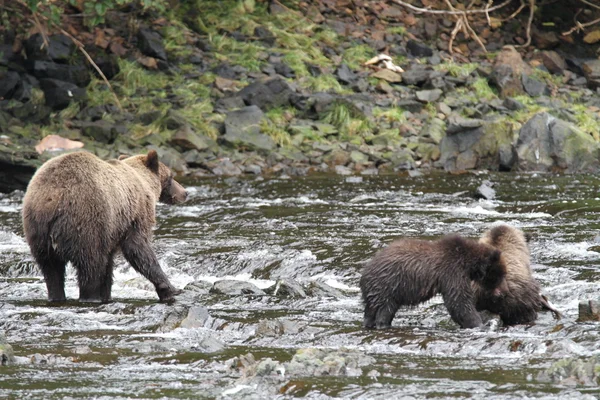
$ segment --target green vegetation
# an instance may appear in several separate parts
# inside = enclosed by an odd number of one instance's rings
[[[239,65],[246,68],[251,71],[259,71],[265,61],[259,57],[260,53],[264,51],[264,48],[254,43],[242,43],[224,34],[209,37],[214,48],[215,56],[219,61],[226,61],[235,65]]]
[[[391,26],[386,28],[386,32],[390,33],[391,34],[395,34],[403,36],[406,34],[406,28],[403,26]]]
[[[361,113],[352,106],[343,102],[335,102],[321,117],[322,121],[335,126],[339,130],[341,139],[351,139],[357,136],[366,134],[371,132],[373,129],[371,122]]]
[[[263,120],[260,125],[262,133],[263,133],[271,137],[274,141],[274,142],[283,147],[291,144],[291,137],[289,133],[285,129],[278,125],[268,120]]]
[[[600,141],[600,124],[598,120],[599,116],[591,112],[585,105],[579,104],[573,104],[568,108],[573,111],[576,122],[577,127],[586,133],[590,134],[596,141]]]
[[[63,13],[65,8],[69,5],[80,5],[82,8],[82,15],[84,15],[84,22],[91,27],[104,23],[108,12],[129,5],[142,5],[141,12],[153,11],[164,13],[166,9],[167,0],[85,0],[80,2],[75,0],[23,0],[22,2],[31,14],[41,15],[43,19],[48,19],[52,24],[60,26],[60,18]]]
[[[316,77],[309,76],[305,78],[301,83],[302,86],[311,90],[315,92],[325,92],[346,93],[351,91],[348,89],[344,89],[338,81],[334,75],[330,74],[322,74]]]
[[[477,78],[471,86],[475,93],[475,95],[478,100],[483,99],[487,100],[491,100],[497,97],[497,95],[494,91],[490,86],[486,78]]]
[[[451,76],[456,77],[467,77],[477,68],[478,64],[474,63],[457,64],[452,61],[449,61],[438,65],[434,67],[435,70],[440,71],[447,71]]]
[[[385,121],[389,123],[394,122],[404,123],[406,120],[405,111],[401,108],[397,107],[393,107],[388,109],[374,108],[373,111],[373,115],[376,119]]]
[[[361,69],[362,65],[367,61],[376,55],[375,51],[370,47],[366,45],[355,45],[345,50],[342,57],[343,61],[353,70],[357,70]]]
[[[296,112],[295,108],[288,107],[282,108],[284,107],[275,107],[266,112],[267,119],[277,126],[287,125],[290,120],[295,116]]]
[[[559,86],[563,84],[562,80],[564,80],[562,76],[552,74],[548,72],[538,68],[536,68],[535,70],[534,68],[532,75],[533,77],[552,85]]]

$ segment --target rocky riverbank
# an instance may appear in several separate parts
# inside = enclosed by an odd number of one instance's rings
[[[62,19],[69,33],[78,37],[110,82],[118,101],[67,36],[50,32],[47,44],[40,33],[25,34],[19,30],[16,15],[1,31],[0,58],[0,192],[23,188],[38,165],[58,152],[82,148],[107,159],[156,148],[163,161],[181,175],[304,174],[314,171],[334,171],[339,174],[376,174],[415,169],[443,169],[453,172],[477,169],[570,172],[598,171],[600,97],[595,93],[600,78],[600,61],[593,55],[598,46],[559,35],[555,30],[532,32],[533,46],[518,48],[526,34],[512,22],[489,29],[485,18],[471,22],[488,49],[486,53],[466,37],[456,36],[454,55],[447,53],[453,22],[442,16],[419,16],[397,5],[380,2],[261,3],[224,1],[212,5],[200,16],[193,6],[177,6],[165,16],[114,12],[104,25],[91,31],[67,13]],[[372,58],[382,54],[390,56],[378,62]]]

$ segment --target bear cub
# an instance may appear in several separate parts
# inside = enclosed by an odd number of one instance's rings
[[[478,310],[486,310],[499,315],[504,325],[531,324],[537,319],[537,312],[544,310],[548,310],[552,312],[555,319],[560,319],[561,315],[540,292],[540,286],[533,276],[530,264],[530,253],[528,245],[529,240],[523,231],[506,224],[499,224],[486,231],[480,239],[480,243],[492,246],[501,251],[501,257],[507,270],[506,279],[508,290],[503,296],[499,297],[477,284],[473,284],[476,294]]]
[[[169,204],[176,204],[185,201],[187,193],[183,187],[175,181],[169,168],[159,161],[155,150],[147,154],[105,161],[88,152],[69,153],[50,159],[39,168],[30,181],[24,199],[22,212],[24,232],[32,253],[44,276],[50,302],[66,300],[64,288],[66,263],[70,261],[76,269],[79,289],[79,300],[83,302],[110,302],[113,279],[113,258],[119,250],[133,268],[153,283],[161,301],[171,301],[179,291],[173,287],[161,267],[151,246],[152,230],[155,223],[155,206],[158,201]]]
[[[364,313],[364,327],[381,329],[390,327],[395,314],[400,306],[414,306],[430,299],[437,294],[441,294],[452,319],[463,328],[471,328],[481,326],[483,321],[476,309],[476,300],[472,285],[473,281],[499,296],[506,288],[505,276],[507,267],[502,263],[501,252],[489,245],[457,235],[449,235],[437,240],[431,241],[412,239],[401,239],[393,242],[379,252],[365,265],[360,281],[360,287],[365,308]]]

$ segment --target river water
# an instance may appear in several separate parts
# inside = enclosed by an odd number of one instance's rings
[[[67,304],[56,306],[46,303],[46,288],[24,242],[20,214],[23,192],[0,195],[0,330],[14,349],[17,363],[0,368],[0,399],[147,399],[228,398],[256,399],[302,397],[319,399],[436,398],[508,399],[519,398],[598,398],[598,388],[539,381],[539,372],[566,357],[588,357],[600,352],[598,323],[576,323],[579,300],[599,297],[600,240],[598,236],[599,180],[592,176],[564,176],[510,173],[454,176],[436,173],[414,177],[402,176],[357,177],[313,176],[287,179],[235,178],[186,182],[190,192],[190,201],[180,206],[159,205],[154,245],[162,266],[178,288],[193,282],[232,279],[248,281],[267,291],[279,279],[296,280],[309,294],[305,297],[283,297],[276,295],[227,295],[187,291],[175,305],[159,304],[153,288],[118,257],[112,303],[104,305],[78,305],[74,269],[68,267]],[[559,323],[543,312],[534,326],[502,327],[493,319],[481,329],[461,330],[452,323],[439,297],[414,309],[400,309],[389,331],[362,330],[362,308],[357,287],[361,266],[375,251],[399,236],[434,238],[452,231],[476,238],[494,222],[505,221],[530,233],[534,273],[552,303],[565,315]],[[312,352],[315,348],[338,356],[324,365],[347,362],[346,367],[330,373],[285,368],[297,352]],[[496,183],[497,200],[475,200],[469,195],[486,178]],[[195,325],[181,323],[191,308],[205,316]],[[275,366],[271,373],[256,373],[256,364],[266,360]],[[314,288],[320,283],[330,289],[330,296]]]

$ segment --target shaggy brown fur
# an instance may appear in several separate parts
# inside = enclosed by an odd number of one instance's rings
[[[475,281],[490,290],[497,290],[503,287],[506,270],[501,261],[500,252],[492,247],[457,235],[451,235],[435,241],[404,239],[396,241],[378,252],[365,266],[360,281],[360,286],[365,307],[364,320],[364,327],[380,329],[390,327],[395,314],[400,306],[414,306],[430,299],[437,294],[441,294],[452,319],[463,328],[470,328],[482,325],[482,320],[476,309],[471,281]]]
[[[501,251],[503,263],[507,266],[507,274],[506,279],[508,286],[508,292],[499,298],[474,282],[473,286],[476,293],[478,310],[486,310],[499,314],[504,324],[509,325],[533,323],[537,317],[537,312],[545,309],[551,311],[556,319],[560,319],[560,313],[548,303],[547,299],[540,294],[540,286],[533,276],[530,264],[530,254],[528,244],[528,239],[522,231],[509,225],[499,225],[485,232],[480,242],[494,247]]]
[[[80,301],[101,302],[110,302],[112,285],[113,259],[119,249],[132,267],[153,283],[161,301],[170,301],[178,291],[171,284],[162,270],[150,245],[155,218],[155,206],[157,201],[173,204],[184,202],[187,194],[184,188],[175,181],[169,168],[159,162],[156,151],[151,151],[146,155],[140,155],[118,160],[103,161],[90,153],[80,152],[65,154],[52,159],[43,164],[30,181],[24,198],[23,211],[24,232],[32,253],[44,275],[50,301],[64,301],[65,264],[70,261],[77,270]]]

